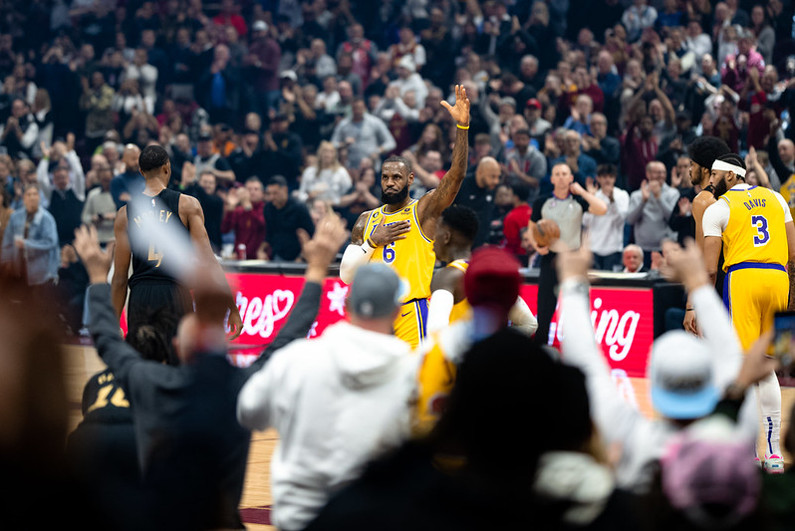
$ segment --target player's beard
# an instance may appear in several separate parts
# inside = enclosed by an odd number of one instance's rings
[[[728,191],[728,186],[726,182],[725,178],[718,181],[714,186],[712,192],[716,200],[720,198],[724,194]]]
[[[409,185],[405,185],[399,192],[393,193],[384,192],[382,188],[381,201],[385,204],[392,205],[401,203],[408,197],[409,189]]]

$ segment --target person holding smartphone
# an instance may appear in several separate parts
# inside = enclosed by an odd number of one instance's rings
[[[792,290],[795,277],[795,226],[789,207],[781,195],[767,188],[745,184],[746,169],[742,156],[732,153],[718,157],[712,165],[710,183],[717,201],[707,208],[703,217],[704,252],[707,269],[712,279],[716,277],[720,252],[723,247],[725,273],[723,299],[730,312],[733,326],[744,350],[748,349],[759,337],[773,325],[775,314],[793,304]],[[776,374],[772,372],[756,386],[763,420],[766,443],[764,468],[771,473],[784,472],[779,441],[781,414],[781,392]]]

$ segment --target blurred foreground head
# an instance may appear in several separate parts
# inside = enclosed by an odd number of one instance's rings
[[[0,419],[0,445],[2,464],[29,470],[31,477],[35,476],[35,469],[44,471],[61,461],[67,429],[68,406],[65,388],[63,355],[61,338],[52,307],[45,307],[44,302],[33,297],[29,289],[14,279],[0,275],[0,339]]]

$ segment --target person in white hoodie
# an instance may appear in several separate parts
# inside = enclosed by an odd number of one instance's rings
[[[682,282],[689,293],[702,328],[703,338],[698,338],[681,331],[670,331],[654,341],[648,369],[652,404],[659,418],[649,419],[622,398],[612,380],[610,371],[594,339],[589,300],[589,288],[586,275],[591,262],[591,251],[584,245],[578,251],[563,253],[558,261],[561,320],[563,325],[562,360],[579,368],[586,374],[592,417],[607,444],[621,446],[621,456],[616,468],[617,485],[641,494],[648,492],[657,465],[669,441],[687,425],[712,413],[722,395],[738,376],[743,354],[726,311],[709,280],[701,253],[692,239],[683,251],[678,244],[668,241],[664,242],[667,274]],[[749,394],[741,411],[736,437],[754,441],[757,434],[757,405],[753,396]]]
[[[392,325],[400,306],[405,286],[392,269],[380,262],[361,266],[355,274],[346,304],[350,321],[342,321],[329,327],[319,339],[297,341],[276,353],[265,367],[249,379],[238,397],[238,419],[242,426],[255,430],[277,429],[280,439],[271,460],[271,482],[273,501],[273,524],[282,531],[302,530],[323,507],[331,495],[358,477],[365,464],[385,451],[399,446],[410,434],[410,405],[417,367],[417,359],[406,342],[394,337]]]

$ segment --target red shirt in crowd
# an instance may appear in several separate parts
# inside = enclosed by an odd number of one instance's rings
[[[224,233],[234,230],[235,234],[235,253],[240,243],[245,244],[246,248],[246,259],[257,259],[257,250],[265,239],[266,231],[264,212],[264,201],[262,202],[252,203],[252,210],[246,210],[241,206],[237,206],[234,210],[226,212],[223,219],[221,231]]]
[[[247,33],[247,26],[244,19],[241,15],[233,14],[227,16],[221,13],[220,13],[212,19],[214,24],[222,26],[230,25],[234,27],[239,37],[245,37]]]
[[[505,239],[505,249],[513,254],[517,256],[523,256],[527,254],[526,250],[521,245],[521,235],[520,231],[523,227],[527,227],[532,213],[532,209],[527,203],[523,203],[512,209],[505,217],[503,223],[503,231]]]

